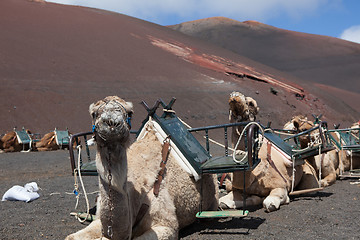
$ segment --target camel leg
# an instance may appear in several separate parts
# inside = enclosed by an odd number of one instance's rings
[[[322,187],[326,187],[331,185],[335,183],[336,181],[337,175],[335,170],[334,168],[333,172],[332,172],[325,177],[325,178],[321,180],[321,185]]]
[[[153,226],[152,228],[147,231],[142,235],[133,239],[138,240],[165,240],[169,239],[170,240],[174,239],[174,240],[178,238],[178,231],[175,229],[169,227],[163,226]]]
[[[316,170],[309,164],[305,164],[301,167],[303,167],[303,174],[300,181],[296,187],[297,190],[301,190],[314,188],[318,188],[319,186],[319,182],[318,182]]]
[[[336,181],[337,176],[336,171],[334,165],[335,164],[330,163],[329,164],[323,165],[322,166],[321,172],[322,176],[326,176],[320,181],[322,187],[326,187],[331,185],[335,183]]]
[[[289,197],[288,196],[288,192],[286,188],[276,188],[272,190],[271,190],[270,194],[267,196],[263,202],[263,206],[267,212],[271,212],[275,210],[279,209],[280,205],[284,204],[288,204],[290,201]]]
[[[321,176],[323,176],[320,182],[322,187],[326,187],[331,185],[335,183],[336,181],[337,176],[335,168],[335,165],[337,168],[339,160],[339,157],[335,150],[334,150],[318,156],[315,156],[316,166],[318,166],[318,169],[320,169],[319,165],[320,167],[321,165]]]
[[[101,238],[101,223],[100,219],[97,219],[95,220],[85,228],[79,231],[68,236],[67,236],[65,240],[87,240]]]
[[[221,197],[219,200],[219,206],[224,209],[234,209],[243,208],[243,193],[240,191],[235,189],[229,193],[225,196]],[[254,195],[252,195],[246,198],[246,206],[253,206],[260,205],[262,202],[262,198],[258,196]]]
[[[37,149],[39,152],[44,151],[49,151],[53,150],[45,147],[39,147],[41,148],[37,148]]]

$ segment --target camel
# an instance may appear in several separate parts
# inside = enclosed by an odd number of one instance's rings
[[[311,166],[304,164],[295,167],[295,174],[293,178],[292,163],[284,157],[283,153],[280,151],[265,138],[263,143],[259,151],[259,157],[261,160],[257,167],[251,171],[247,171],[245,174],[246,183],[245,188],[245,193],[247,194],[246,203],[247,206],[253,206],[262,204],[266,211],[269,212],[279,209],[280,205],[289,203],[290,200],[288,195],[293,183],[295,187],[300,184],[303,189],[317,187],[317,182],[312,172]],[[229,118],[231,122],[255,120],[255,115],[258,113],[259,109],[255,100],[251,98],[247,98],[239,92],[234,92],[230,94],[229,103]],[[226,189],[230,191],[227,195],[219,199],[219,205],[223,208],[243,208],[244,177],[242,172],[233,172],[232,181],[226,180]],[[241,129],[234,127],[232,131],[232,143],[235,147],[240,135]],[[239,149],[243,149],[245,143],[241,143]]]
[[[100,194],[97,207],[97,219],[84,229],[70,235],[65,239],[95,239],[99,238],[126,239],[177,239],[179,230],[195,221],[195,214],[199,209],[201,184],[203,189],[202,205],[204,209],[213,210],[217,209],[218,201],[218,189],[215,175],[205,175],[197,181],[181,168],[174,159],[172,149],[168,152],[168,145],[159,141],[153,124],[150,120],[143,128],[145,133],[142,138],[136,140],[130,147],[130,125],[125,121],[132,112],[132,104],[116,96],[110,96],[90,105],[89,109],[95,128],[95,138],[97,147],[96,164],[99,175],[99,182]],[[168,155],[165,174],[164,169],[160,167],[161,160]],[[155,183],[161,180],[160,185]]]
[[[320,183],[322,187],[326,187],[331,185],[335,183],[337,178],[339,174],[339,161],[340,163],[339,154],[339,150],[334,149],[323,154],[308,158],[307,160],[313,167],[318,174],[321,170],[321,178]],[[298,115],[299,116],[294,116],[291,120],[284,125],[284,129],[290,130],[294,130],[298,133],[305,131],[312,128],[316,125],[311,121],[308,120],[306,116]],[[309,143],[309,137],[303,137],[299,139],[301,148],[306,148]],[[331,133],[333,137],[338,139],[338,137],[335,133]],[[318,133],[317,130],[314,134]]]
[[[56,144],[55,133],[54,131],[51,132],[46,134],[42,137],[40,141],[35,143],[35,147],[37,151],[47,151],[58,150],[59,148],[60,147]]]
[[[28,130],[24,130],[24,134],[27,134],[29,139],[30,139],[30,143],[21,143],[15,131],[16,130],[7,133],[2,137],[0,142],[2,146],[1,146],[0,150],[1,148],[3,152],[15,152],[26,151],[30,151],[31,147],[31,138],[30,134],[31,134],[30,130],[26,129]]]
[[[354,129],[356,128],[356,130],[351,131],[355,134],[359,134],[359,132],[358,128],[360,128],[360,119],[359,121],[352,124],[351,128]]]
[[[62,145],[61,142],[58,142],[56,134],[57,132],[56,128],[55,130],[44,135],[41,139],[41,140],[35,143],[35,150],[40,151],[50,151],[57,150],[63,148],[68,148],[68,138],[66,144]],[[70,133],[66,134],[67,135],[71,135]],[[76,143],[73,144],[76,145]],[[68,136],[63,136],[66,137]]]
[[[339,156],[341,160],[339,166],[340,170],[340,174],[343,174],[343,172],[360,168],[360,155],[359,151],[356,146],[355,148],[355,149],[340,150],[339,152]],[[351,144],[356,145],[354,146],[358,145],[359,140],[359,135],[360,121],[353,123],[351,127],[350,126],[351,131],[347,133],[350,134],[350,138],[352,138],[352,140],[356,140],[357,138],[357,142]],[[342,132],[342,130],[338,130],[338,131],[335,130],[333,134],[335,140],[342,145],[343,148],[343,144],[346,145],[350,143],[346,144],[342,138],[341,144],[340,141],[340,133],[338,132]],[[338,147],[339,149],[339,146],[335,146]]]

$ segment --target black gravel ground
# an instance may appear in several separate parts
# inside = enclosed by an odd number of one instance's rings
[[[224,219],[199,221],[180,231],[180,239],[360,239],[360,184],[350,184],[360,179],[346,180],[338,180],[335,185],[329,187],[313,195],[304,195],[293,198],[289,205],[282,206],[280,210],[272,213],[265,213],[263,209],[251,209],[249,216],[242,219]],[[63,239],[69,234],[83,228],[88,223],[82,224],[70,215],[76,205],[76,199],[73,193],[74,187],[74,179],[71,173],[68,151],[63,150],[52,152],[8,153],[0,154],[0,192],[1,196],[14,185],[22,185],[33,181],[37,182],[40,188],[40,198],[29,203],[8,201],[0,203],[0,239]],[[97,177],[84,177],[85,186],[89,196],[90,205],[94,207],[97,187]],[[81,195],[78,210],[82,211],[86,210],[85,199]]]

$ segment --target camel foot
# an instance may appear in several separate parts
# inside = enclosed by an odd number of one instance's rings
[[[288,204],[290,201],[290,199],[288,195],[287,194],[287,190],[283,188],[276,188],[271,191],[269,196],[264,199],[263,203],[263,207],[264,207],[266,212],[271,212],[279,209],[281,204]]]

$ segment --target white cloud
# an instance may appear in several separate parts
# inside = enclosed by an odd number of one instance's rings
[[[169,19],[175,19],[181,22],[215,16],[223,16],[241,21],[248,20],[252,20],[265,21],[272,18],[284,15],[292,19],[299,19],[311,15],[325,5],[340,1],[342,0],[303,0],[299,1],[283,0],[222,0],[224,1],[216,0],[131,0],[133,1],[125,0],[46,0],[50,2],[56,2],[66,4],[86,6],[104,9],[122,13],[131,16],[161,24],[169,24]]]
[[[358,43],[360,43],[360,25],[355,25],[357,26],[353,26],[343,31],[343,32],[340,37],[342,39]]]

